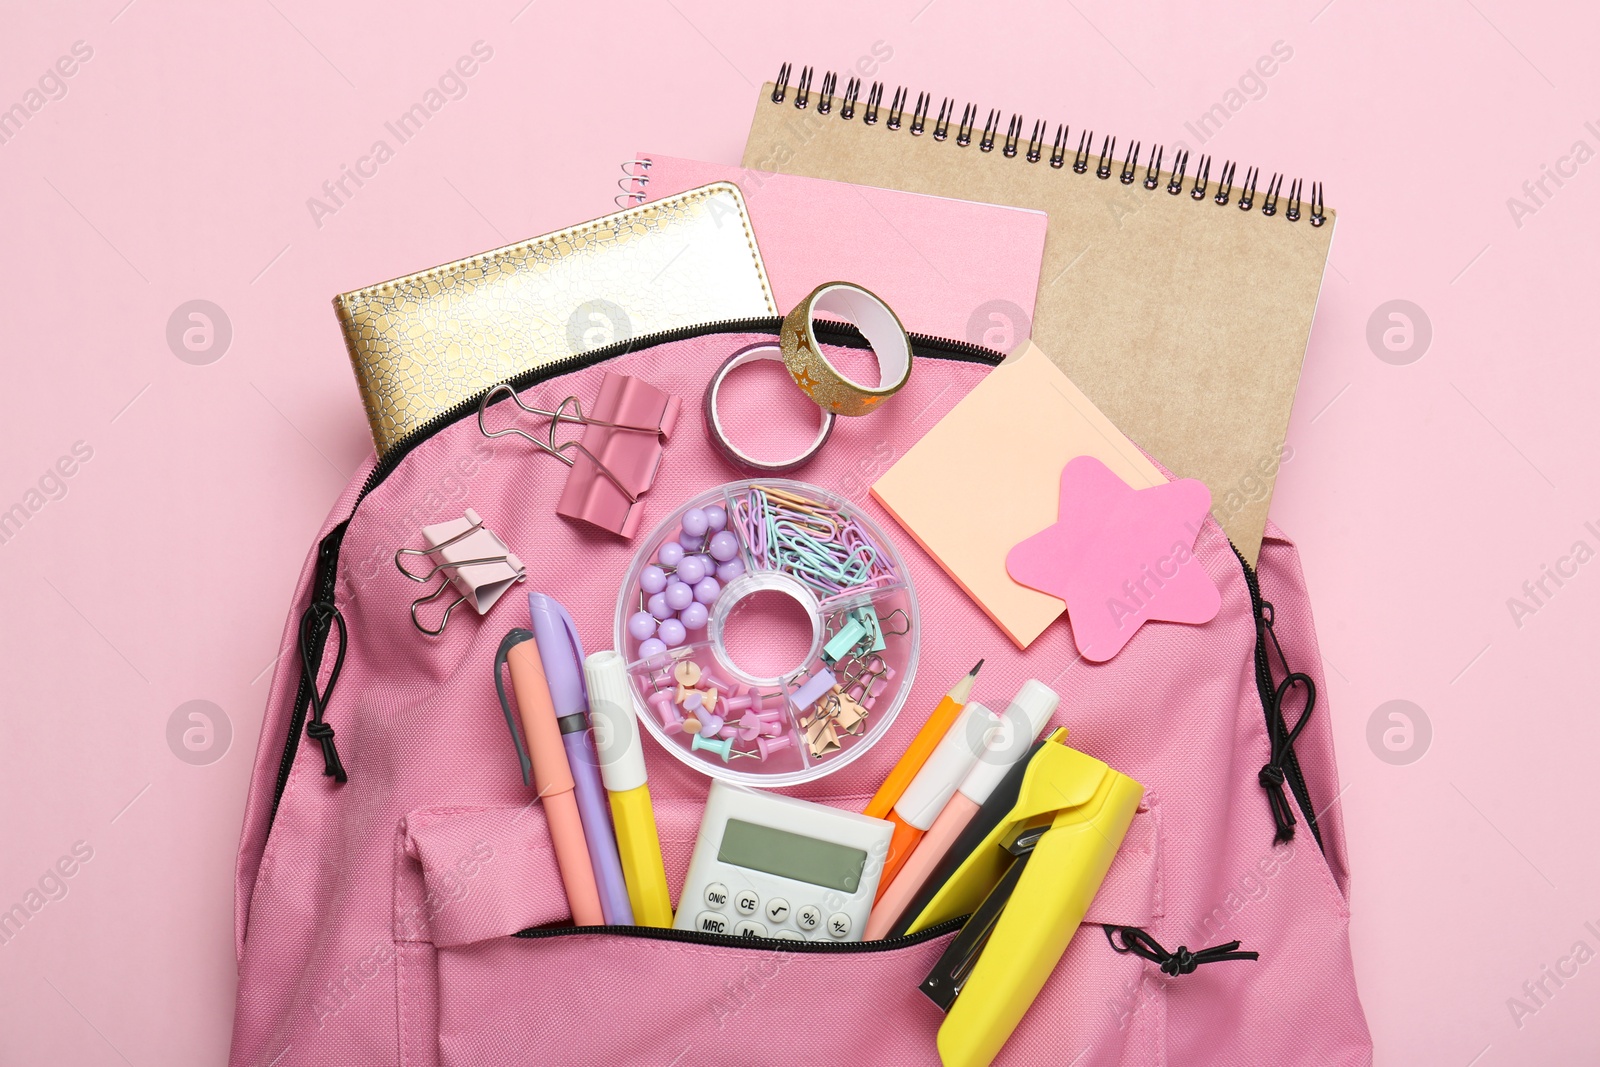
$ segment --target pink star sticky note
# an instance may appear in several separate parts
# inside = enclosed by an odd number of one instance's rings
[[[1057,523],[1015,545],[1006,556],[1007,571],[1016,582],[1064,599],[1078,651],[1087,659],[1100,663],[1116,655],[1145,621],[1161,621],[1196,624],[1212,620],[1221,605],[1215,584],[1194,555],[1193,546],[1210,507],[1210,491],[1199,480],[1182,479],[1141,490],[1131,488],[1096,458],[1082,455],[1068,462],[1062,473]]]

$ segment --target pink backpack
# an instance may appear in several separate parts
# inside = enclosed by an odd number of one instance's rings
[[[236,925],[239,980],[232,1065],[776,1064],[935,1064],[940,1011],[916,988],[953,935],[946,929],[878,943],[739,943],[730,937],[639,927],[572,928],[541,809],[523,783],[491,680],[496,648],[507,629],[527,623],[525,589],[548,592],[569,606],[588,650],[610,647],[616,594],[633,544],[554,514],[565,470],[517,438],[485,439],[467,403],[368,465],[336,502],[300,577],[266,711],[238,855]],[[1207,625],[1147,624],[1113,660],[1093,665],[1076,656],[1065,621],[1019,652],[865,492],[866,486],[984,376],[997,357],[973,346],[918,337],[915,373],[896,400],[868,418],[846,419],[803,478],[855,498],[899,543],[922,599],[923,650],[913,695],[888,735],[861,759],[792,793],[860,810],[930,708],[978,654],[987,657],[976,697],[1000,707],[1028,677],[1042,678],[1064,697],[1054,723],[1070,727],[1069,743],[1144,783],[1146,798],[1084,925],[996,1063],[1016,1065],[1370,1064],[1371,1043],[1354,981],[1348,936],[1348,870],[1328,710],[1305,697],[1325,691],[1309,603],[1294,545],[1270,526],[1254,571],[1208,519],[1195,551],[1223,597],[1220,613]],[[472,507],[526,565],[529,581],[481,618],[463,605],[439,638],[420,635],[408,614],[418,590],[391,562],[397,547],[420,544],[419,527],[457,517]],[[682,330],[567,359],[512,381],[530,400],[592,395],[604,368],[634,374],[696,405],[709,375],[734,348],[776,336],[776,318]],[[682,884],[708,781],[647,741],[650,778],[670,886]],[[682,419],[650,495],[648,526],[688,496],[736,476],[714,456],[696,419]],[[1204,951],[1235,942],[1259,959],[1212,961]],[[826,340],[860,346],[844,330]]]

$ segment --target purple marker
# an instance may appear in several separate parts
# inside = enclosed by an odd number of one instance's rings
[[[582,673],[583,650],[569,612],[555,599],[536,592],[529,595],[530,621],[575,785],[575,795],[606,924],[633,925],[634,920],[607,803],[600,776],[598,756],[591,737],[587,698]]]

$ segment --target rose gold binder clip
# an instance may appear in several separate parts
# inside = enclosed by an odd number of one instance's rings
[[[683,401],[631,376],[607,371],[588,414],[575,396],[567,396],[552,411],[526,404],[511,386],[503,384],[489,390],[478,406],[478,426],[485,437],[520,436],[571,468],[555,511],[564,517],[582,520],[630,539],[636,533],[644,512],[638,500],[654,484],[666,441],[676,427]],[[484,420],[487,411],[497,400],[509,397],[521,411],[549,420],[547,431],[541,437],[511,425],[491,431]],[[583,427],[580,437],[560,443],[555,439],[562,424],[577,424]]]
[[[486,614],[508,589],[525,578],[525,567],[492,531],[485,528],[479,515],[468,508],[462,518],[423,527],[422,532],[429,548],[401,547],[395,554],[395,564],[403,576],[415,582],[427,583],[444,574],[437,588],[411,603],[411,618],[416,628],[425,634],[436,636],[442,633],[454,608],[467,601],[479,615]],[[437,599],[453,586],[461,594],[446,609],[435,628],[430,628],[419,618],[419,609]],[[426,574],[416,574],[405,567],[401,557],[409,555],[438,561]]]

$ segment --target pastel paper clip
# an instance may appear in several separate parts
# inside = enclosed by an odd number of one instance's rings
[[[510,385],[502,384],[488,391],[478,406],[479,429],[486,437],[521,436],[571,468],[556,509],[559,515],[589,523],[627,538],[634,536],[643,516],[638,500],[655,482],[666,440],[675,429],[682,407],[681,399],[665,393],[635,377],[607,371],[588,413],[575,395],[566,397],[552,411],[525,404]],[[508,396],[522,411],[550,420],[546,434],[542,438],[511,425],[492,431],[485,425],[485,413],[491,405]],[[557,443],[556,434],[563,423],[583,426],[580,438]]]
[[[508,589],[525,578],[525,567],[492,531],[484,527],[482,520],[474,510],[468,508],[461,518],[423,527],[422,532],[429,548],[401,547],[395,554],[395,564],[403,576],[415,582],[428,583],[440,574],[446,575],[437,587],[411,603],[411,618],[417,629],[433,637],[442,633],[454,608],[467,601],[480,616],[487,613]],[[419,616],[419,609],[438,598],[453,585],[461,595],[446,608],[435,629],[425,625]],[[405,567],[401,557],[409,555],[437,560],[427,574],[416,574]]]

